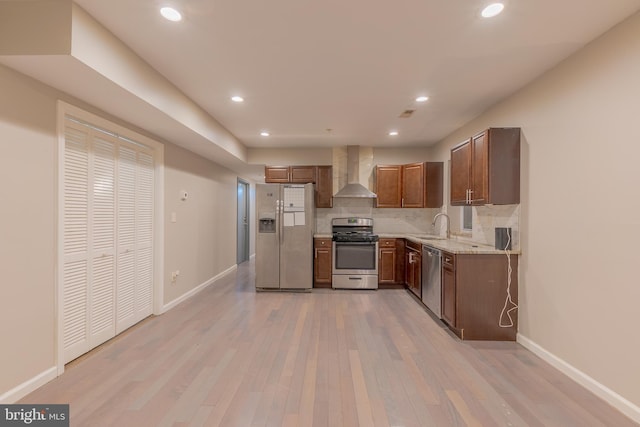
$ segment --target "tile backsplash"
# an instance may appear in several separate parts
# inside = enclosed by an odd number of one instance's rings
[[[333,208],[329,209],[320,208],[316,209],[316,233],[331,233],[331,222],[332,218],[349,217],[365,217],[374,219],[374,232],[379,233],[434,233],[431,222],[440,209],[429,209],[375,208],[373,199],[357,199],[333,198]]]
[[[478,242],[494,246],[495,242],[495,227],[511,227],[511,245],[513,249],[520,249],[520,243],[519,222],[520,214],[520,205],[490,205],[488,206],[479,206],[473,208],[472,227],[472,240]]]
[[[360,199],[334,198],[333,203],[334,207],[330,209],[320,208],[316,209],[316,233],[331,234],[331,219],[342,217],[365,217],[374,219],[374,232],[379,233],[413,233],[444,234],[444,221],[439,221],[435,228],[431,225],[434,217],[442,209],[375,208],[373,199]],[[514,250],[519,249],[519,229],[520,205],[490,205],[472,207],[472,236],[455,236],[458,238],[492,246],[495,246],[495,227],[510,227],[512,231],[512,246]],[[449,209],[458,209],[458,207],[449,207]]]

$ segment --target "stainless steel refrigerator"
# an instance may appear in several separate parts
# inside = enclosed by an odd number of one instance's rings
[[[314,189],[312,184],[256,184],[256,193],[257,230],[256,237],[256,290],[280,289],[303,290],[312,288],[313,280],[313,236],[315,227]]]

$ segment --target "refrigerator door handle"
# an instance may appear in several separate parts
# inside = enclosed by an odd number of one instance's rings
[[[281,245],[284,237],[283,222],[284,203],[283,199],[278,201],[279,207],[279,213],[277,217],[278,225],[278,241]]]

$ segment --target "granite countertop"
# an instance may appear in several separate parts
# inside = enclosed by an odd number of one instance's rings
[[[380,238],[403,238],[419,244],[425,244],[441,250],[456,254],[504,254],[504,251],[496,249],[492,246],[482,244],[470,241],[454,239],[449,239],[439,236],[426,234],[398,233],[377,233]],[[333,236],[329,233],[316,233],[313,238],[322,238],[329,239]],[[522,252],[518,250],[510,250],[508,254],[518,255]]]
[[[386,233],[379,233],[379,237],[384,238],[404,238],[410,241],[421,244],[425,244],[441,250],[456,254],[504,254],[504,250],[495,249],[495,247],[466,240],[448,239],[440,236],[425,234],[418,234]],[[520,250],[507,251],[515,256],[520,254]]]

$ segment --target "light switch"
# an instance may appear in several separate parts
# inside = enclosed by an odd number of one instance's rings
[[[172,223],[176,223],[177,221],[177,216],[176,212],[171,212],[171,221]]]

